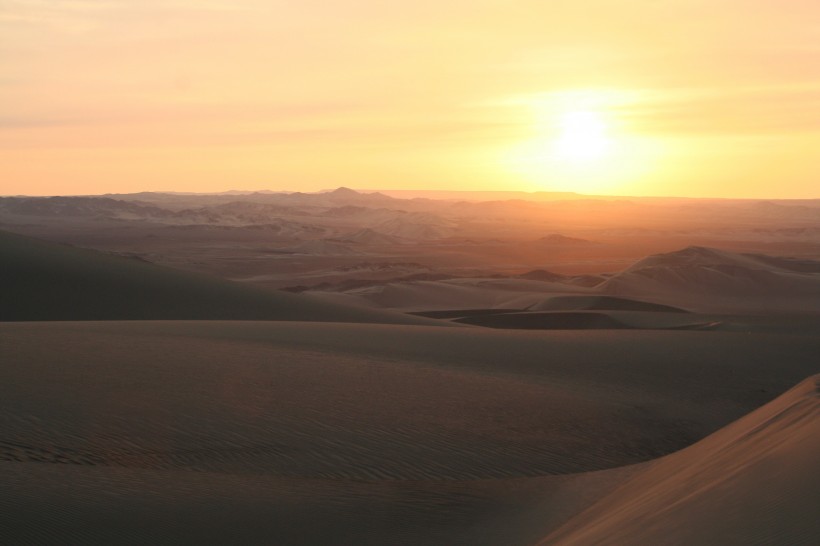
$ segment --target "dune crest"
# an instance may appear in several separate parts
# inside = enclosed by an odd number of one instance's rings
[[[768,404],[690,447],[649,464],[646,470],[631,478],[626,483],[539,543],[540,546],[567,544],[721,544],[725,545],[770,544],[811,544],[820,534],[820,522],[816,511],[820,503],[820,473],[816,462],[820,459],[820,375],[815,375]]]
[[[709,248],[693,246],[675,252],[653,255],[639,261],[595,288],[601,293],[618,296],[641,297],[662,304],[686,306],[687,302],[698,311],[715,312],[731,311],[778,312],[816,312],[820,307],[820,262],[762,255],[736,253]]]

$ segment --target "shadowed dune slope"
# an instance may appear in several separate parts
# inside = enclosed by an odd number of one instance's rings
[[[333,479],[304,479],[270,476],[12,462],[0,461],[0,540],[4,544],[33,544],[44,546],[72,544],[147,545],[210,544],[300,546],[332,545],[337,546],[530,546],[555,527],[617,485],[629,469],[577,475],[497,480],[457,481],[372,481]]]
[[[595,502],[635,486],[645,471],[651,484],[688,470],[679,461],[717,461],[721,476],[733,468],[710,440],[651,464],[614,468],[676,452],[754,410],[817,370],[820,341],[814,336],[657,331],[515,332],[469,328],[404,327],[395,325],[220,321],[1,323],[0,333],[0,543],[39,543],[177,544],[181,543],[499,546],[532,545],[563,526],[571,533],[576,518],[589,518]],[[723,444],[755,437],[757,418],[734,434],[717,433]],[[737,444],[764,453],[769,443]],[[793,435],[794,451],[804,453],[799,435]],[[791,433],[775,438],[787,450]],[[774,502],[790,502],[785,490]],[[816,536],[803,528],[798,538]],[[743,513],[730,521],[744,523]]]
[[[625,329],[630,327],[606,313],[596,312],[523,312],[515,313],[491,314],[460,318],[454,322],[476,325],[494,328],[511,329]]]
[[[532,312],[494,313],[485,313],[458,317],[455,322],[493,328],[543,330],[555,329],[560,330],[589,329],[642,329],[697,330],[714,329],[720,326],[719,322],[706,319],[698,315],[678,312],[638,311],[572,311]]]
[[[621,311],[664,312],[674,312],[681,313],[686,311],[678,308],[639,300],[609,296],[580,296],[569,295],[550,297],[528,309],[532,311],[558,311],[589,310],[606,311],[604,310]]]
[[[762,404],[817,369],[820,340],[808,337],[760,335],[753,341],[740,334],[717,332],[512,332],[480,329],[271,322],[152,322],[6,323],[0,331],[4,358],[1,416],[8,417],[1,440],[20,446],[25,460],[54,457],[106,466],[171,468],[293,476],[368,479],[471,479],[560,474],[602,469],[644,461],[680,449]],[[773,357],[782,363],[771,369]]]
[[[820,539],[820,466],[820,376],[814,376],[765,406],[687,449],[654,462],[612,493],[572,520],[539,544],[651,544],[656,545],[707,544],[733,545],[768,544],[813,545]]]
[[[432,320],[314,300],[310,296],[289,294],[157,266],[137,259],[124,258],[95,251],[50,243],[27,237],[0,231],[0,283],[4,292],[0,308],[0,321],[75,320],[229,319],[248,320],[281,320],[421,324],[435,324]]]

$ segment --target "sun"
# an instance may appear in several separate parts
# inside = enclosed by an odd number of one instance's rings
[[[558,135],[553,144],[552,151],[556,158],[562,160],[574,163],[591,163],[605,158],[612,152],[613,144],[604,116],[598,112],[586,110],[566,112],[559,116],[558,125]]]
[[[640,135],[640,129],[630,115],[644,100],[641,92],[609,89],[580,89],[520,96],[507,99],[503,104],[517,110],[525,138],[504,149],[501,160],[505,169],[534,187],[558,191],[573,191],[581,193],[619,193],[649,177],[663,151],[659,143]]]

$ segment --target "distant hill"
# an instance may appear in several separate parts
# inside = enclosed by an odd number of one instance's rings
[[[382,222],[375,227],[381,233],[396,237],[408,239],[439,239],[452,236],[458,231],[453,227],[453,223],[437,215],[428,213],[410,213]]]
[[[572,192],[534,192],[512,191],[464,191],[442,190],[390,190],[384,189],[377,192],[393,197],[403,199],[429,199],[461,201],[490,201],[520,199],[539,201],[546,200],[561,200],[586,198],[587,196]]]
[[[50,217],[93,217],[116,218],[158,218],[163,219],[173,217],[173,212],[152,205],[135,201],[124,201],[103,197],[10,197],[4,198],[0,197],[0,213],[14,215]]]
[[[584,239],[566,236],[559,233],[554,233],[540,238],[537,242],[538,244],[554,246],[580,246],[592,244],[592,241]]]

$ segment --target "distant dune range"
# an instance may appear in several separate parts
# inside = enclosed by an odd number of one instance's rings
[[[423,317],[330,301],[307,294],[295,295],[157,266],[140,260],[45,242],[0,231],[0,253],[4,260],[0,280],[10,289],[0,312],[0,320],[147,320],[180,319],[284,320],[428,324],[435,323]],[[372,292],[380,306],[400,310],[422,307],[459,309],[465,305],[479,305],[483,302],[509,309],[506,313],[491,312],[458,320],[463,323],[501,328],[549,329],[642,328],[705,328],[715,321],[688,315],[678,308],[629,298],[594,295],[548,295],[550,289],[576,291],[577,287],[566,287],[557,282],[508,279],[481,281],[417,281],[353,290],[351,294]],[[808,272],[788,270],[790,277],[780,281],[789,296],[787,282],[802,281],[808,289],[792,305],[812,305],[811,290],[820,284],[820,276],[811,269],[812,263],[804,260],[787,263]],[[626,270],[625,275],[632,277],[631,292],[636,294],[638,279],[647,268],[636,267]],[[663,271],[681,282],[681,275],[676,276],[666,267]],[[764,262],[767,273],[777,267]],[[679,297],[666,299],[686,300],[678,286]],[[523,312],[515,312],[511,304],[518,304]],[[606,283],[615,283],[621,276],[615,276]],[[649,290],[655,300],[664,298]],[[778,280],[774,272],[766,280]],[[782,305],[787,300],[774,298]],[[746,301],[753,304],[761,298]],[[685,286],[692,293],[696,288]],[[458,312],[449,315],[458,318]]]
[[[284,320],[430,324],[430,320],[386,311],[362,309],[314,300],[308,295],[296,295],[167,268],[141,261],[63,245],[59,245],[0,231],[0,281],[5,291],[0,309],[0,321],[55,320],[134,320],[185,319]]]
[[[384,282],[346,290],[295,294],[155,265],[146,261],[0,232],[0,544],[205,544],[518,546],[547,545],[817,544],[820,540],[820,334],[820,262],[697,247],[650,256],[592,283],[573,284],[581,277],[540,272],[431,281]],[[388,260],[333,263],[336,274],[434,275],[425,263],[392,257]],[[384,239],[364,230],[347,243],[321,239],[269,247],[270,267],[282,267],[280,248],[296,249],[295,260]],[[363,199],[355,192],[337,190],[331,197],[290,197],[294,205],[316,199],[353,207]]]
[[[805,314],[820,314],[820,261],[736,253],[701,247],[689,247],[679,251],[647,257],[624,270],[601,279],[599,284],[592,286],[578,286],[571,278],[542,274],[503,279],[462,279],[392,283],[351,290],[345,292],[381,307],[411,311],[479,308],[499,308],[532,311],[570,311],[609,311],[670,312],[694,311],[702,313]],[[505,320],[496,314],[494,321]]]

